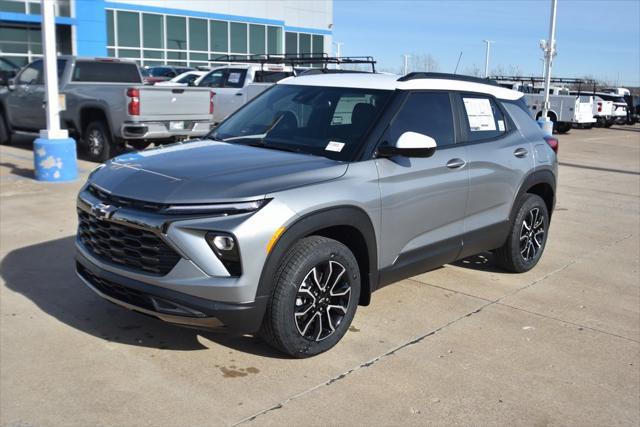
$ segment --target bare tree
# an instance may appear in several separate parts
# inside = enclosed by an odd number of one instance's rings
[[[413,54],[410,58],[410,71],[419,71],[434,72],[439,70],[439,64],[437,60],[430,54]]]
[[[510,64],[507,68],[508,74],[512,76],[522,76],[523,74],[522,69],[517,65]]]
[[[473,64],[472,66],[465,69],[464,74],[470,76],[479,77],[483,77],[481,68],[476,64]]]

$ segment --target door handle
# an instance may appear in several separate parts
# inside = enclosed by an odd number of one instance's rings
[[[456,169],[464,167],[466,165],[466,161],[463,160],[459,158],[455,158],[450,160],[449,160],[446,165],[447,168],[452,169]]]
[[[235,93],[236,96],[240,96],[244,95],[240,92]]]
[[[518,148],[513,152],[514,156],[519,158],[523,158],[527,156],[528,152],[525,148]]]

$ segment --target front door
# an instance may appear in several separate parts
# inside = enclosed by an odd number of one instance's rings
[[[434,138],[437,144],[436,154],[428,158],[414,158],[398,157],[376,159],[381,197],[381,243],[380,264],[383,283],[406,277],[455,260],[461,250],[466,199],[468,194],[469,173],[466,158],[466,147],[456,145],[456,129],[452,107],[452,95],[446,92],[410,92],[399,111],[391,123],[382,140],[393,145],[403,133],[408,131],[417,132]]]

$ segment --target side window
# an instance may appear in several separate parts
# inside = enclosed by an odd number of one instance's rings
[[[469,95],[462,95],[467,121],[468,141],[476,141],[498,137],[506,133],[506,122],[502,110],[498,107],[493,99],[485,96]]]
[[[226,73],[227,69],[223,69],[215,71],[208,74],[200,81],[199,86],[204,87],[221,87],[223,86]]]
[[[236,88],[241,88],[244,86],[244,82],[246,73],[246,70],[229,69],[225,85],[225,87]]]
[[[41,84],[43,77],[43,64],[42,60],[34,61],[34,62],[28,66],[21,72],[17,82],[20,84]]]
[[[454,124],[449,94],[444,92],[415,92],[410,94],[398,113],[390,125],[387,136],[388,141],[393,144],[405,132],[410,131],[420,133],[432,137],[436,142],[439,147],[451,145],[455,143],[455,137]]]

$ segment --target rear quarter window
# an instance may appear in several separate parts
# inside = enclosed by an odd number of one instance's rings
[[[95,82],[118,83],[141,83],[141,78],[136,64],[130,63],[104,62],[92,61],[77,61],[73,72],[72,81],[77,82]]]
[[[503,111],[499,108],[494,99],[484,96],[463,94],[462,98],[464,109],[467,128],[468,141],[477,141],[496,138],[501,136],[506,133],[507,123]]]

